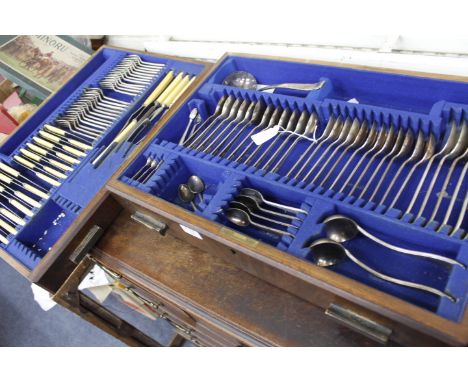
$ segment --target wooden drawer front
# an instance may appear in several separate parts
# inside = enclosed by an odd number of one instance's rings
[[[303,279],[279,269],[205,235],[200,234],[201,239],[186,232],[185,225],[135,204],[119,197],[119,202],[133,215],[146,216],[166,226],[165,233],[178,238],[208,252],[224,258],[241,269],[257,277],[304,299],[322,309],[325,315],[335,320],[340,324],[357,331],[375,341],[382,343],[394,342],[411,346],[423,344],[437,346],[443,344],[439,340],[389,318],[346,300],[327,290],[316,286]],[[338,313],[348,312],[339,317]],[[360,324],[356,325],[359,320]]]
[[[197,345],[212,346],[241,346],[241,343],[227,333],[221,331],[207,320],[190,314],[182,308],[163,297],[153,291],[149,292],[136,282],[125,277],[119,276],[118,281],[124,289],[142,302],[151,309],[157,312],[160,318],[169,322],[174,328],[176,332]],[[115,276],[117,273],[104,267],[110,274]]]

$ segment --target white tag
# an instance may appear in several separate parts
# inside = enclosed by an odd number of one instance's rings
[[[262,131],[258,133],[251,136],[251,138],[254,142],[256,145],[260,145],[266,142],[274,137],[278,134],[279,130],[280,127],[278,125],[271,128]]]
[[[355,98],[353,98],[347,101],[349,103],[359,104],[359,101]]]
[[[180,223],[180,227],[181,227],[183,231],[192,236],[196,237],[198,239],[203,240],[203,237],[196,231],[192,229],[181,224]]]
[[[56,305],[56,302],[52,300],[50,293],[44,289],[35,284],[31,284],[31,288],[34,296],[34,299],[44,311],[48,311]]]
[[[112,284],[112,280],[109,280],[104,270],[97,265],[94,266],[88,273],[79,285],[78,290],[82,290],[94,287],[105,286]]]

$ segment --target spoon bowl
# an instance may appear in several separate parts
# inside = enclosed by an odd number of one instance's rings
[[[323,222],[325,225],[325,229],[327,237],[335,242],[342,243],[353,239],[359,234],[359,230],[355,221],[345,216],[341,215],[331,215],[326,218]]]
[[[341,262],[346,259],[346,254],[343,247],[340,244],[328,239],[318,239],[311,244],[310,247],[312,249],[313,255],[312,260],[315,265],[322,267],[330,267],[335,265]]]
[[[195,193],[191,190],[187,184],[180,184],[178,190],[178,195],[180,199],[184,202],[189,203],[193,202],[193,201],[195,197]]]
[[[203,198],[202,194],[205,190],[206,189],[204,181],[198,176],[197,175],[194,175],[190,176],[187,183],[188,187],[194,194],[198,194],[201,200],[203,202]]]
[[[229,86],[246,89],[255,90],[257,86],[257,81],[255,77],[251,73],[244,71],[235,71],[230,74],[224,79],[223,84]]]

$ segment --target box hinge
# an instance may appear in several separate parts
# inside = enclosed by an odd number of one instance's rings
[[[168,228],[167,224],[156,219],[150,216],[149,216],[137,211],[131,215],[131,218],[135,221],[145,226],[150,229],[154,230],[160,234],[164,236]]]
[[[362,334],[382,344],[386,344],[392,332],[392,330],[375,321],[368,318],[349,309],[336,304],[331,304],[325,312],[325,314],[337,320],[341,323]]]

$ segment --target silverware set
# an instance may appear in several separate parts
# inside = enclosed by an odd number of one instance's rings
[[[119,132],[109,145],[96,156],[91,163],[96,168],[100,166],[111,153],[118,151],[126,143],[131,141],[135,145],[129,145],[123,156],[125,157],[132,148],[139,144],[144,137],[143,131],[168,110],[183,94],[188,87],[192,84],[196,77],[188,73],[180,72],[176,75],[175,70],[170,70],[147,97],[141,105],[128,119]]]
[[[181,144],[192,149],[255,167],[271,173],[278,173],[302,183],[303,187],[311,185],[327,190],[333,190],[345,196],[354,196],[356,204],[361,200],[374,203],[375,208],[384,205],[386,211],[395,207],[403,210],[399,218],[413,214],[412,222],[425,217],[424,227],[437,223],[435,230],[449,229],[449,236],[455,235],[462,227],[468,202],[465,178],[468,167],[468,128],[465,120],[458,124],[452,121],[444,139],[438,143],[434,134],[402,127],[393,124],[381,126],[354,118],[330,117],[322,134],[317,136],[318,120],[317,115],[306,110],[301,111],[295,108],[267,105],[262,100],[253,101],[240,97],[224,96],[219,101],[213,114],[196,129],[186,129]],[[253,138],[271,133],[265,140],[257,144]],[[292,166],[286,169],[284,165],[289,157],[296,158]],[[404,206],[403,198],[411,192],[412,197],[408,205]],[[454,183],[456,188],[448,195],[449,189]],[[415,175],[422,171],[423,175],[417,180]],[[452,227],[448,226],[449,220],[454,223]],[[428,203],[435,196],[436,202]],[[462,239],[468,235],[464,231]]]
[[[8,235],[17,235],[19,227],[23,227],[49,197],[52,188],[60,186],[94,148],[97,142],[129,108],[130,103],[107,96],[101,88],[90,87],[83,90],[82,94],[63,112],[51,123],[44,124],[12,157],[15,166],[5,163],[0,163],[0,242],[5,245],[9,244]],[[113,90],[136,95],[147,86],[162,69],[163,65],[143,62],[138,56],[128,56],[119,63],[100,84],[107,90],[114,80]],[[148,171],[144,170],[145,181],[154,164],[150,163]]]
[[[465,120],[459,126],[453,122],[442,142],[438,144],[433,134],[425,135],[423,131],[382,126],[379,130],[375,122],[370,128],[365,121],[361,123],[356,119],[331,118],[323,134],[306,149],[308,159],[303,162],[304,152],[286,176],[327,189],[331,189],[347,196],[355,196],[357,202],[361,199],[375,203],[375,208],[385,205],[385,211],[395,207],[404,194],[411,192],[414,181],[418,181],[411,200],[405,210],[400,215],[400,219],[411,212],[414,216],[411,223],[422,217],[426,217],[425,228],[434,222],[439,221],[436,232],[447,226],[450,215],[459,216],[448,235],[452,236],[460,229],[466,210],[466,200],[456,212],[454,207],[464,182],[466,170],[456,174],[455,170],[457,166],[466,165],[468,150],[468,128]],[[441,206],[450,184],[457,184],[450,198],[449,207],[443,212]],[[431,207],[428,202],[431,196],[437,196],[437,202]],[[418,168],[423,172],[423,176],[416,180],[415,175]],[[418,209],[415,208],[417,199],[422,199]],[[444,170],[444,164],[450,165],[448,171]],[[441,188],[435,186],[440,182],[444,183]],[[422,193],[424,183],[429,185]],[[353,169],[346,175],[346,169]],[[319,150],[323,144],[325,149]],[[346,160],[346,152],[350,152]]]
[[[18,170],[3,162],[0,162],[0,242],[5,245],[9,244],[8,235],[15,235],[19,232],[19,228],[26,225],[28,219],[35,215],[35,209],[42,207],[42,201],[49,199],[49,190],[43,187],[29,177],[24,175]]]
[[[123,59],[100,81],[100,86],[105,89],[132,96],[140,95],[154,80],[165,68],[165,64],[160,64],[143,61],[138,55],[129,55]]]
[[[382,239],[373,235],[351,218],[346,216],[337,214],[326,217],[323,222],[325,225],[326,238],[317,239],[309,246],[313,252],[312,261],[317,265],[323,267],[330,267],[348,259],[366,271],[376,277],[389,282],[407,287],[424,291],[441,297],[450,299],[453,303],[457,301],[449,292],[440,290],[421,284],[399,279],[376,270],[365,264],[353,255],[343,244],[355,238],[360,234],[380,245],[395,251],[408,255],[433,260],[445,265],[456,266],[466,269],[466,265],[448,257],[433,253],[413,250],[405,248],[389,243]]]
[[[50,189],[61,185],[94,147],[95,143],[119,117],[128,105],[127,103],[105,96],[99,88],[87,88],[83,93],[70,107],[51,124],[46,124],[22,146],[12,158],[16,168],[6,163],[0,163],[0,197],[1,201],[0,216],[0,240],[4,245],[9,243],[7,236],[11,234],[16,235],[19,227],[24,226],[29,218],[35,215],[35,209],[42,207],[43,202],[49,198]]]
[[[287,231],[288,228],[295,227],[292,223],[296,221],[302,222],[304,220],[297,215],[303,214],[307,215],[307,211],[284,204],[277,203],[267,199],[258,190],[250,188],[243,188],[235,198],[229,203],[229,207],[225,210],[224,214],[229,221],[238,226],[243,227],[252,226],[266,232],[272,233],[281,236],[286,236],[295,237],[295,235]]]
[[[262,100],[254,101],[232,96],[224,96],[219,100],[214,113],[201,124],[198,129],[193,131],[182,144],[195,150],[226,158],[234,161],[256,166],[266,171],[279,172],[297,144],[303,140],[312,141],[318,122],[317,115],[306,110],[301,111],[296,108],[267,106]],[[275,127],[279,127],[278,134],[264,145],[257,145],[250,138],[255,134],[270,130]]]
[[[164,159],[159,159],[150,155],[147,159],[144,165],[133,175],[131,179],[140,183],[145,184],[160,167],[164,163]]]

